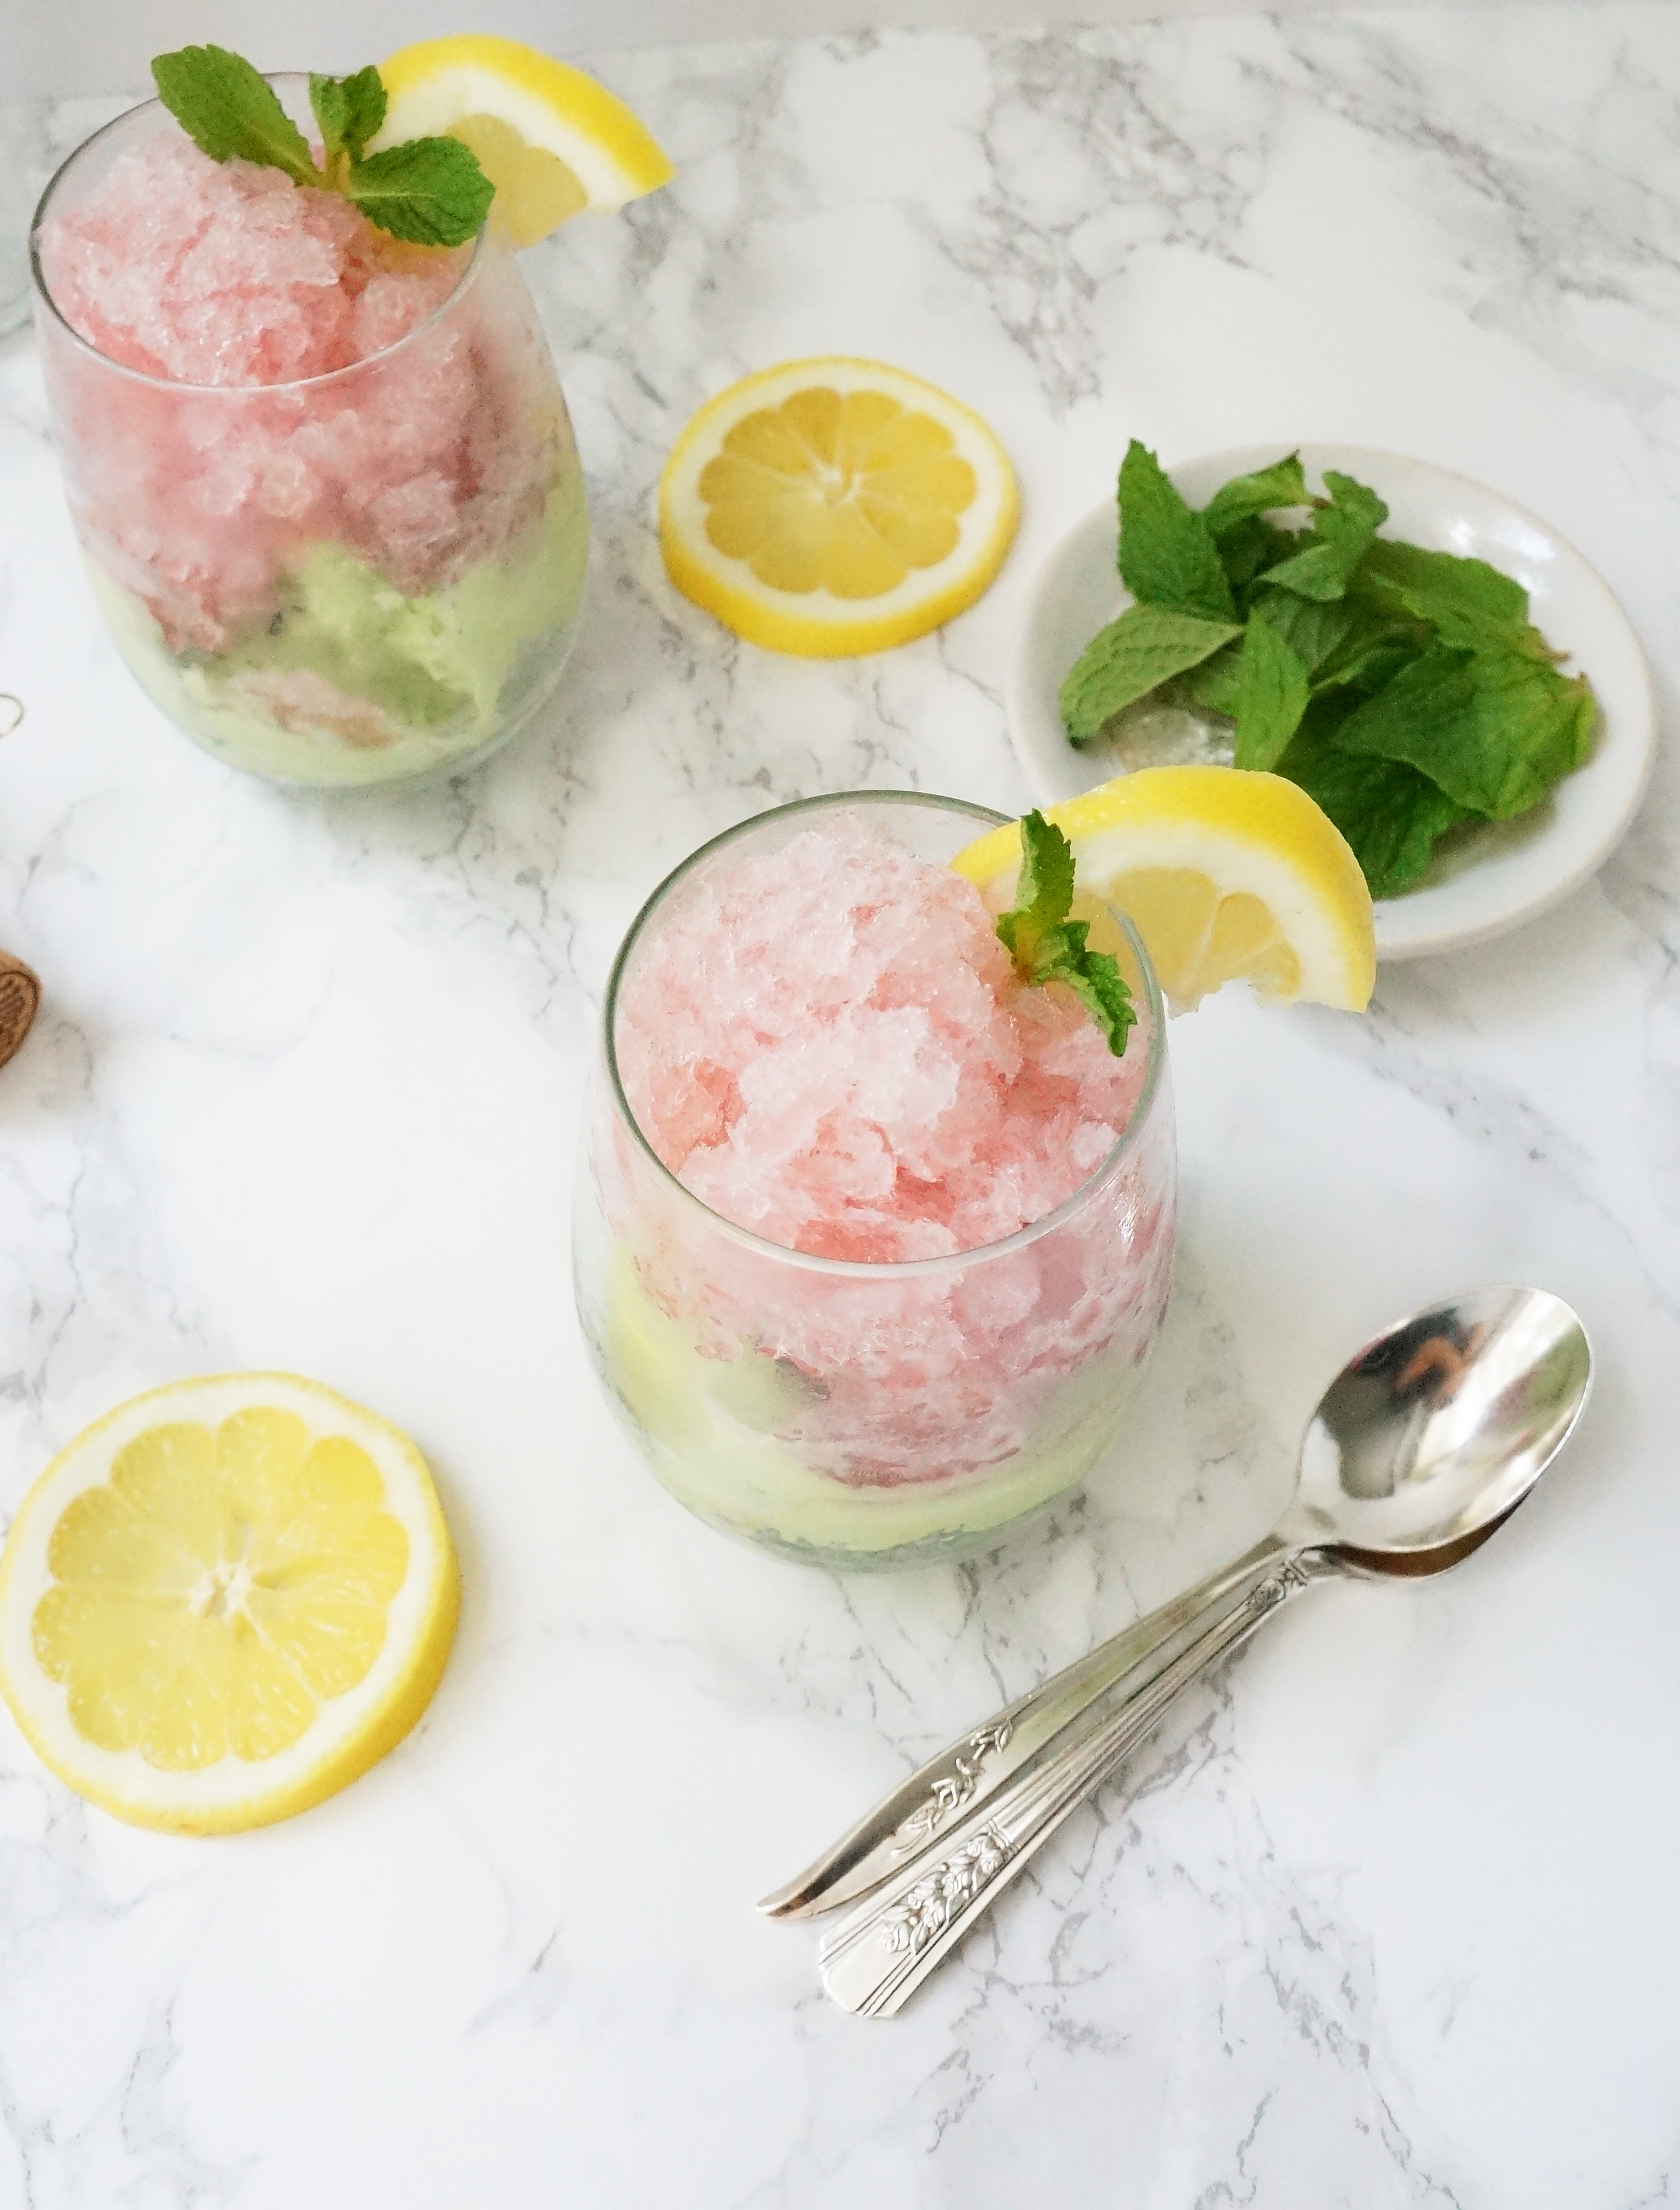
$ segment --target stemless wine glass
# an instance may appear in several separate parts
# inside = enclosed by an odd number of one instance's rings
[[[818,1257],[766,1241],[711,1211],[664,1166],[633,1115],[617,1061],[618,1009],[643,957],[666,933],[686,928],[708,879],[849,810],[884,828],[919,857],[942,864],[1002,817],[981,806],[913,794],[867,793],[804,801],[756,818],[702,848],[657,889],[624,939],[608,987],[575,1206],[575,1275],[580,1311],[598,1373],[647,1464],[675,1497],[714,1525],[796,1558],[849,1567],[967,1554],[1081,1482],[1117,1431],[1165,1310],[1174,1234],[1175,1147],[1160,993],[1131,923],[1105,907],[1091,940],[1110,944],[1129,977],[1139,1018],[1127,1046],[1145,1059],[1133,1111],[1109,1153],[1065,1203],[1001,1242],[954,1254],[882,1264]]]
[[[588,544],[582,475],[554,365],[513,251],[491,231],[454,254],[455,283],[426,320],[353,365],[297,381],[235,385],[174,382],[111,359],[71,326],[51,290],[54,228],[127,156],[178,124],[155,100],[123,115],[81,146],[47,185],[31,234],[36,312],[51,415],[73,517],[94,590],[123,655],[148,694],[185,733],[228,763],[285,784],[316,787],[393,783],[472,767],[514,734],[553,689],[575,631]],[[269,80],[299,126],[312,130],[304,77]]]

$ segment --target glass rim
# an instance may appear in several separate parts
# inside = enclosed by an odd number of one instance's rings
[[[151,109],[169,112],[156,96],[123,110],[79,142],[57,166],[44,189],[31,220],[27,241],[33,292],[49,311],[57,326],[81,352],[107,371],[156,390],[249,399],[258,394],[286,395],[316,390],[389,360],[434,327],[452,311],[479,271],[488,232],[487,221],[473,239],[471,253],[450,293],[419,323],[390,343],[354,362],[309,377],[248,384],[211,384],[155,375],[117,360],[86,338],[69,320],[53,296],[40,261],[39,245],[42,226],[55,194],[82,157],[111,134]],[[307,74],[300,71],[262,72],[270,85],[307,84]]]
[[[1111,905],[1108,909],[1125,934],[1137,963],[1149,1021],[1148,1054],[1144,1079],[1125,1126],[1098,1165],[1051,1211],[997,1241],[960,1251],[899,1260],[843,1259],[802,1251],[763,1237],[721,1215],[687,1187],[656,1153],[625,1095],[616,1049],[615,1031],[618,997],[631,952],[661,903],[702,861],[751,830],[775,820],[845,806],[895,804],[966,815],[992,829],[1015,818],[972,801],[919,791],[870,789],[827,794],[778,805],[734,824],[697,848],[665,876],[644,901],[622,941],[609,975],[599,1030],[610,1096],[620,1119],[661,1182],[715,1229],[747,1250],[808,1271],[859,1280],[924,1279],[1017,1252],[1056,1229],[1084,1207],[1135,1147],[1157,1101],[1165,1060],[1165,1007],[1153,967],[1131,918]]]

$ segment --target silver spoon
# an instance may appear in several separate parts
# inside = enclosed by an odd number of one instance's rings
[[[1409,1315],[1360,1350],[1327,1390],[1305,1431],[1296,1495],[1275,1529],[1243,1556],[1103,1645],[924,1766],[800,1876],[758,1905],[769,1917],[808,1917],[858,1902],[822,1944],[823,1985],[844,2008],[869,2015],[892,2015],[930,1972],[1030,1856],[1159,1720],[1181,1688],[1240,1643],[1267,1615],[1316,1579],[1433,1573],[1456,1563],[1481,1544],[1524,1498],[1571,1432],[1589,1393],[1593,1354],[1578,1316],[1559,1298],[1530,1287],[1488,1286]]]

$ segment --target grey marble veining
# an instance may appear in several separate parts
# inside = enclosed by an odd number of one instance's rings
[[[1173,1307],[1123,1463],[998,1555],[959,1570],[842,1582],[754,1556],[687,1521],[635,1464],[593,1392],[571,1313],[565,1218],[575,1105],[605,970],[639,900],[701,838],[780,799],[862,783],[1025,803],[1000,704],[1012,619],[1038,559],[1104,489],[1130,433],[1174,458],[1257,439],[1341,436],[1454,466],[1547,516],[1601,569],[1639,629],[1671,727],[1680,627],[1680,15],[1617,4],[846,38],[650,51],[603,65],[680,162],[678,182],[612,222],[579,224],[528,257],[588,468],[597,538],[583,640],[552,709],[478,777],[398,800],[298,801],[232,776],[176,737],[135,690],[101,631],[71,547],[27,337],[0,341],[0,681],[29,711],[0,747],[0,935],[46,982],[42,1023],[0,1083],[0,1518],[86,1419],[172,1374],[253,1364],[313,1372],[407,1427],[436,1465],[467,1573],[458,1649],[424,1728],[353,1790],[283,1827],[223,1843],[184,1843],[121,1828],[59,1790],[0,1718],[0,2205],[6,2210],[451,2210],[462,2202],[735,2210],[1004,2210],[1061,2199],[1114,2210],[1635,2209],[1678,2188],[1680,1632],[1670,1591],[1680,1528],[1665,1381],[1680,1354],[1680,788],[1666,741],[1647,807],[1599,881],[1507,943],[1385,973],[1366,1021],[1216,1000],[1172,1030],[1186,1202]],[[749,1905],[933,1747],[1259,1532],[1286,1493],[1299,1428],[1326,1374],[1372,1326],[1433,1292],[1501,1276],[1538,1279],[1576,1301],[1599,1345],[1600,1390],[1571,1453],[1497,1543],[1441,1584],[1322,1591],[1208,1689],[1062,1837],[902,2020],[865,2026],[818,1997],[810,1933],[756,1923]],[[670,442],[702,399],[749,368],[831,349],[897,360],[978,407],[1013,452],[1027,498],[1021,538],[994,591],[943,633],[877,659],[800,663],[741,645],[669,589],[651,498]],[[37,161],[102,119],[79,103],[33,111]]]

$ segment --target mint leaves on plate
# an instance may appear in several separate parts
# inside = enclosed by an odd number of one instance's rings
[[[1075,863],[1069,840],[1036,810],[1021,820],[1022,860],[1017,880],[1015,908],[998,917],[996,933],[1014,957],[1018,975],[1028,984],[1042,986],[1054,980],[1066,984],[1081,1001],[1103,1033],[1114,1056],[1123,1056],[1128,1034],[1135,1019],[1130,993],[1112,956],[1087,950],[1089,923],[1069,919],[1075,887]]]
[[[325,167],[317,167],[309,143],[286,112],[273,88],[251,63],[219,46],[190,46],[154,59],[152,69],[162,102],[202,150],[218,162],[235,158],[279,168],[299,184],[337,190],[358,205],[370,222],[399,239],[430,246],[456,246],[478,235],[494,197],[494,187],[467,147],[451,137],[424,137],[366,155],[364,148],[383,124],[388,100],[376,69],[369,67],[343,79],[310,75],[310,103],[321,130]]]
[[[1280,773],[1308,791],[1347,838],[1375,897],[1392,897],[1417,883],[1441,834],[1468,820],[1508,818],[1529,810],[1591,752],[1599,711],[1587,678],[1560,675],[1557,655],[1529,622],[1526,592],[1486,563],[1380,537],[1388,510],[1373,490],[1334,470],[1325,470],[1322,496],[1310,493],[1298,454],[1225,484],[1203,510],[1190,510],[1148,450],[1133,439],[1119,472],[1119,574],[1135,602],[1092,640],[1063,684],[1059,703],[1073,744],[1090,743],[1115,715],[1155,691],[1235,722],[1235,766]],[[1289,527],[1286,517],[1304,509],[1307,525]]]

